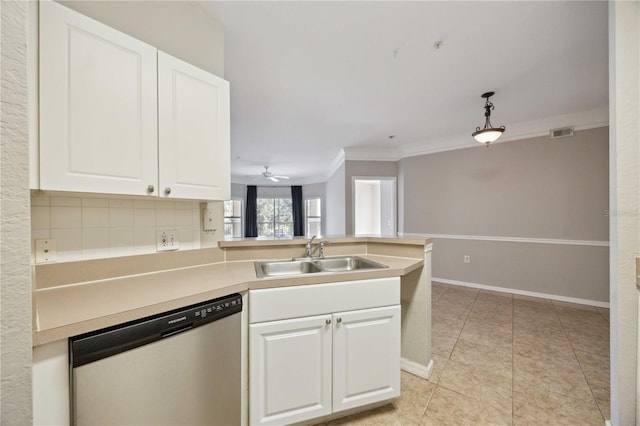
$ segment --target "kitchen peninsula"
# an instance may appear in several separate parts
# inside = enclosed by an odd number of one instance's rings
[[[233,293],[246,294],[255,290],[400,277],[401,331],[401,364],[403,369],[426,378],[431,374],[431,240],[418,238],[358,237],[333,237],[325,249],[325,257],[354,255],[386,265],[384,269],[368,269],[344,272],[326,272],[260,279],[255,276],[254,261],[269,259],[288,259],[303,256],[306,239],[270,240],[247,239],[219,242],[219,247],[114,258],[61,263],[39,264],[34,267],[36,289],[34,293],[34,371],[38,372],[39,364],[54,347],[66,351],[66,338],[135,320]],[[248,344],[246,339],[249,305],[243,312],[243,346]],[[65,354],[58,353],[58,358],[65,358]],[[36,387],[40,384],[36,373]],[[40,408],[36,397],[36,411]],[[48,374],[46,370],[39,370],[44,375]],[[247,306],[250,299],[244,297]],[[245,347],[243,358],[248,354]],[[59,393],[64,396],[64,389]]]

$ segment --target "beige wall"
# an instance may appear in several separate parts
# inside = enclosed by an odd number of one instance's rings
[[[640,252],[640,56],[640,2],[611,1],[609,5],[610,106],[611,144],[610,150],[611,202],[611,272],[610,279],[611,309],[611,419],[613,426],[639,424],[637,375],[638,369],[638,292],[635,287],[634,255]]]
[[[437,266],[437,274],[434,279],[441,278],[464,282],[536,293],[601,302],[609,301],[608,286],[608,262],[609,246],[570,246],[559,244],[553,244],[447,239],[436,239],[434,240],[433,257],[433,267]],[[465,255],[470,256],[471,262],[466,264],[463,260]]]
[[[488,148],[482,146],[402,159],[400,163],[404,185],[404,232],[420,233],[498,236],[608,241],[608,165],[608,127],[576,132],[574,137],[554,140],[544,137],[492,145]]]
[[[608,302],[608,184],[608,127],[575,132],[575,137],[552,140],[542,137],[493,145],[488,148],[482,146],[402,159],[399,163],[401,233],[418,234],[442,235],[434,240],[433,263],[433,278],[448,280],[599,302]],[[464,263],[464,256],[470,256],[471,263]]]
[[[90,1],[75,0],[71,1],[59,1],[59,3],[141,40],[165,52],[219,76],[224,78],[224,30],[222,24],[214,18],[206,14],[197,2],[187,1]]]
[[[345,207],[345,233],[349,235],[354,233],[353,218],[353,207],[352,203],[353,197],[353,177],[397,177],[398,165],[397,161],[353,161],[349,160],[345,162],[344,177],[345,192],[344,190]]]
[[[0,1],[0,86],[0,159],[0,256],[2,260],[0,277],[0,425],[27,425],[32,423],[31,336],[32,321],[31,304],[31,273],[29,261],[28,112],[26,47],[27,43],[27,1]]]
[[[327,236],[338,235],[345,235],[345,164],[343,163],[326,182],[325,188],[326,194],[326,209],[325,232]]]

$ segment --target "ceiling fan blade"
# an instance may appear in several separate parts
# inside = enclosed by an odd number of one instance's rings
[[[288,176],[273,176],[279,179],[290,179],[290,177]]]
[[[278,182],[279,180],[274,176],[268,176],[267,179],[271,180],[273,182]]]

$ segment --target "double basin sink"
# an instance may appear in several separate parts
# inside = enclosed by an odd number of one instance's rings
[[[257,277],[259,278],[288,276],[322,272],[343,272],[368,269],[376,269],[387,268],[386,265],[356,256],[341,256],[339,257],[317,258],[298,258],[290,260],[264,261],[258,261],[254,262]]]

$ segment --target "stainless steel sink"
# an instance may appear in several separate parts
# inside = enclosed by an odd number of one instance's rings
[[[296,275],[320,272],[322,270],[311,261],[293,260],[289,261],[272,261],[254,262],[257,278]]]
[[[370,260],[355,256],[349,256],[347,257],[340,257],[319,259],[314,261],[315,264],[320,266],[323,271],[332,272],[350,271],[364,269],[373,269],[386,268],[387,266]]]
[[[341,256],[318,259],[312,258],[299,258],[291,260],[277,261],[258,261],[254,262],[257,278],[285,276],[297,275],[321,272],[343,272],[367,269],[376,269],[387,268],[387,266],[377,262],[362,258],[358,256]]]

